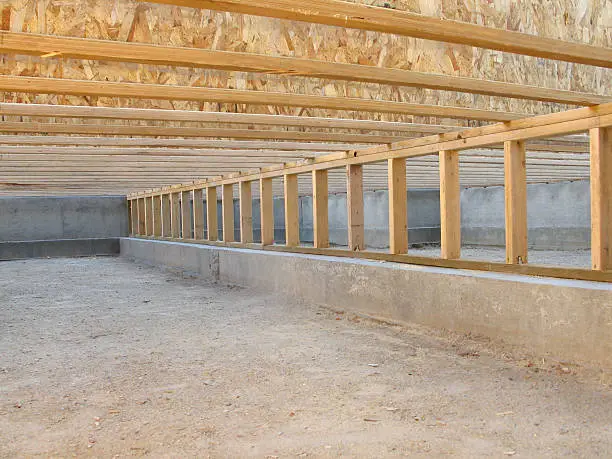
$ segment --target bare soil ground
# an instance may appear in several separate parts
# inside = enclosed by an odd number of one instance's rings
[[[612,388],[604,381],[580,377],[576,368],[529,361],[491,348],[485,343],[413,327],[390,326],[308,304],[301,304],[242,288],[212,284],[114,258],[35,260],[0,263],[0,457],[17,457],[339,457],[449,456],[463,457],[612,457]]]

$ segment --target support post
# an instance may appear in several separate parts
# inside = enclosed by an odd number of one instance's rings
[[[145,200],[144,198],[140,198],[137,200],[138,204],[138,233],[141,237],[142,236],[146,235],[145,216]]]
[[[284,195],[285,219],[286,245],[292,247],[299,246],[300,242],[299,233],[299,207],[298,184],[298,178],[297,174],[286,174],[284,177]]]
[[[506,232],[506,264],[524,264],[528,263],[527,242],[527,197],[526,174],[526,153],[524,141],[506,141],[504,145],[505,180],[505,210]]]
[[[313,199],[313,239],[315,248],[329,248],[328,206],[328,170],[314,170],[312,173]]]
[[[365,249],[364,222],[363,178],[363,169],[362,165],[346,165],[347,179],[347,202],[348,224],[348,245],[350,250],[359,251]]]
[[[243,181],[239,183],[240,191],[240,227],[241,243],[253,243],[252,210],[252,186],[250,181]]]
[[[156,195],[152,197],[153,201],[153,236],[158,237],[162,236],[162,230],[161,199],[161,195]]]
[[[233,195],[233,184],[224,184],[222,187],[222,196],[223,226],[223,242],[232,242],[235,240],[234,233],[234,218]]]
[[[606,128],[594,128],[590,130],[590,175],[591,197],[591,253],[593,270],[602,271],[612,270],[612,127]]]
[[[153,200],[151,196],[145,198],[145,216],[146,236],[152,236],[154,232],[153,224],[154,220],[153,211]]]
[[[161,194],[162,218],[162,237],[171,237],[172,233],[171,214],[172,214],[171,205],[171,194]]]
[[[180,238],[180,201],[180,193],[170,193],[171,203],[171,238]]]
[[[460,201],[459,157],[459,152],[453,150],[439,151],[440,193],[441,239],[441,259],[459,259],[461,254],[461,224]]]
[[[193,211],[194,225],[193,229],[194,239],[203,241],[204,237],[203,195],[202,189],[197,189],[193,191]]]
[[[206,187],[207,205],[207,223],[208,235],[207,239],[210,241],[218,241],[218,228],[217,205],[217,191],[216,187]]]
[[[262,178],[260,181],[260,202],[261,224],[261,235],[262,245],[270,245],[274,244],[274,226],[273,203],[272,178]]]
[[[128,221],[128,234],[131,236],[135,235],[134,234],[134,200],[129,200],[127,201]]]
[[[408,250],[407,211],[406,159],[404,158],[394,158],[388,160],[388,178],[389,220],[390,253],[395,254],[405,254]]]
[[[181,235],[182,239],[191,239],[191,227],[192,229],[191,220],[191,207],[190,200],[191,196],[191,191],[182,191],[181,194]]]

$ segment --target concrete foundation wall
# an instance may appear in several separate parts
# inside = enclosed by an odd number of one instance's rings
[[[461,332],[480,334],[524,347],[542,356],[547,355],[560,359],[612,368],[612,285],[581,281],[572,281],[446,269],[340,258],[212,247],[208,246],[125,238],[121,240],[121,255],[148,263],[196,273],[206,278],[285,294],[293,298],[398,322],[414,323]]]
[[[570,250],[590,248],[590,185],[588,181],[528,185],[528,240],[530,248]],[[505,238],[504,187],[488,187],[464,189],[461,194],[461,205],[462,243],[472,245],[505,246]]]
[[[0,197],[0,241],[36,241],[99,238],[114,238],[127,236],[128,227],[127,218],[127,206],[125,197]]]

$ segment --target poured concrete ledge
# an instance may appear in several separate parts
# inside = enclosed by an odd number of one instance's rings
[[[612,285],[608,284],[428,267],[364,260],[230,248],[161,241],[121,238],[121,255],[147,263],[195,273],[205,278],[284,294],[307,301],[398,322],[413,323],[465,333],[470,332],[524,347],[537,354],[612,369]]]
[[[118,238],[93,238],[91,239],[75,239],[53,240],[30,241],[8,242],[0,242],[0,261],[34,258],[78,257],[95,256],[118,255],[120,250],[120,243]]]

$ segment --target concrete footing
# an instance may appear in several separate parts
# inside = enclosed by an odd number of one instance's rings
[[[9,242],[0,242],[0,261],[35,258],[78,257],[112,255],[118,255],[120,250],[119,238],[95,238],[93,239],[74,239]]]
[[[123,238],[121,242],[121,255],[148,263],[195,273],[205,278],[281,293],[298,299],[397,322],[413,323],[460,332],[478,334],[523,347],[536,354],[612,369],[612,288],[610,284],[447,269],[362,260],[242,249],[236,249],[172,242]]]

